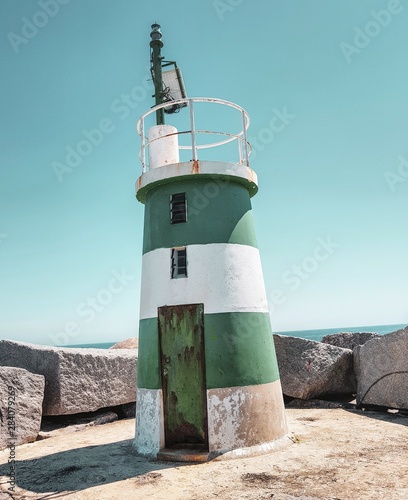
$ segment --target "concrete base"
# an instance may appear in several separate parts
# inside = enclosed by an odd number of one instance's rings
[[[293,444],[293,440],[289,436],[285,436],[281,438],[271,442],[245,448],[240,448],[233,450],[224,452],[220,451],[214,452],[209,454],[208,460],[225,460],[234,459],[245,458],[267,454],[279,451],[284,449]]]
[[[287,436],[288,432],[280,380],[271,383],[248,386],[213,389],[207,389],[208,429],[208,448],[204,450],[198,445],[192,446],[185,443],[169,449],[165,447],[163,400],[162,390],[137,389],[135,450],[138,454],[154,459],[170,461],[204,461],[216,459],[240,458],[272,452],[290,444],[291,440]],[[206,457],[201,456],[203,451],[206,453]],[[197,459],[193,455],[200,455]]]
[[[215,456],[229,452],[236,453],[240,450],[253,450],[264,447],[268,448],[288,434],[280,380],[270,383],[246,386],[214,389],[207,390],[208,417],[209,449],[211,454]]]
[[[176,462],[182,462],[201,463],[205,462],[209,460],[209,454],[208,449],[205,449],[205,446],[193,445],[183,445],[179,446],[175,446],[171,448],[167,448],[160,451],[157,455],[157,460],[161,461]]]
[[[245,448],[241,448],[225,452],[219,451],[210,453],[205,450],[193,445],[190,447],[187,445],[182,445],[178,447],[169,448],[161,450],[157,455],[157,460],[161,461],[174,462],[203,463],[209,461],[215,461],[228,460],[252,457],[275,452],[282,450],[293,444],[293,440],[288,435],[269,443],[264,443],[260,445]]]

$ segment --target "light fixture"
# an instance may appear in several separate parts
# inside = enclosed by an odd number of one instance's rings
[[[187,96],[181,70],[176,66],[174,69],[163,71],[162,75],[163,89],[163,102],[173,101],[181,99],[188,97]],[[165,113],[170,114],[177,112],[183,107],[187,106],[187,103],[180,103],[164,108]]]

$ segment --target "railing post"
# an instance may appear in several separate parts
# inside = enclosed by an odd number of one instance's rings
[[[146,165],[146,161],[145,144],[144,125],[144,118],[142,118],[141,121],[141,128],[140,126],[141,132],[142,144],[141,149],[142,147],[142,159],[141,157],[142,165],[142,174],[146,173],[147,170]]]
[[[198,160],[197,159],[196,139],[195,134],[195,120],[194,113],[193,100],[189,98],[188,102],[190,107],[190,119],[191,133],[192,153],[193,158],[191,159],[194,161]]]
[[[244,153],[244,157],[246,166],[249,167],[248,147],[247,140],[246,125],[245,112],[246,111],[242,110],[243,130]]]
[[[239,154],[239,164],[243,164],[243,136],[242,138],[239,134],[237,137],[237,138]]]

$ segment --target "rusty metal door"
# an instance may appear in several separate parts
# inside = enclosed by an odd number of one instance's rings
[[[205,376],[204,339],[204,304],[191,304],[176,306],[166,306],[158,308],[159,329],[161,353],[161,364],[164,410],[165,443],[167,447],[179,444],[193,444],[208,445],[207,426],[207,416]]]

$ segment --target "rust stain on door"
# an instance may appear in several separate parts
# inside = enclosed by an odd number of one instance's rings
[[[203,444],[208,446],[207,414],[205,376],[204,339],[204,307],[202,303],[176,306],[166,306],[158,308],[158,315],[160,339],[162,383],[163,389],[165,437],[166,447],[178,444]]]

